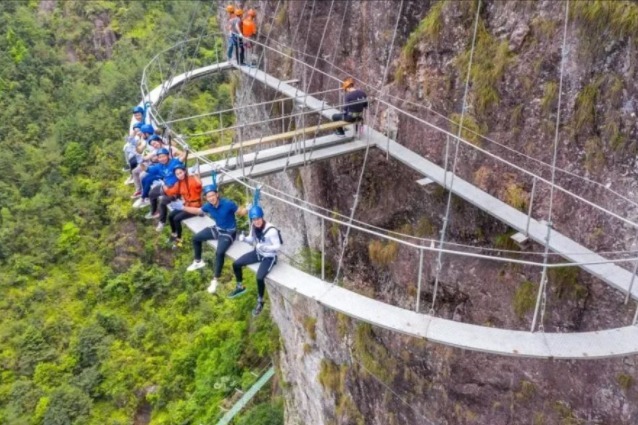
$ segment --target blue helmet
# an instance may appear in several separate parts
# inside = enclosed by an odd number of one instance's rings
[[[169,153],[168,149],[164,148],[159,148],[156,153],[158,156],[161,155],[169,155]]]
[[[157,135],[154,134],[147,139],[147,144],[150,145],[152,141],[158,141],[162,142],[162,139]]]
[[[210,192],[218,192],[218,188],[216,184],[211,184],[204,186],[203,191],[205,195]]]
[[[145,111],[143,110],[145,109],[140,106],[137,106],[132,109],[133,114],[138,113],[144,114]]]
[[[136,128],[141,129],[145,124],[142,122],[138,122],[133,125],[134,130]]]
[[[249,218],[252,220],[264,217],[264,213],[262,208],[260,206],[256,205],[250,209],[249,214]]]
[[[142,133],[150,134],[154,134],[155,131],[152,125],[148,124],[143,124],[140,129]]]

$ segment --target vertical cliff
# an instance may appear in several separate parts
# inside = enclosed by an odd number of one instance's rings
[[[281,290],[271,290],[272,314],[281,331],[283,347],[278,361],[287,397],[287,424],[633,424],[638,422],[637,358],[574,362],[515,359],[468,352],[401,336],[356,322]],[[462,135],[488,151],[549,178],[551,169],[538,161],[551,164],[558,107],[562,114],[558,138],[557,183],[602,205],[636,218],[636,206],[610,194],[603,185],[635,201],[638,86],[636,82],[638,7],[634,2],[572,2],[567,29],[566,50],[562,52],[565,4],[561,2],[482,1],[464,124],[471,130]],[[355,76],[371,94],[380,90],[396,106],[453,132],[461,110],[477,2],[429,1],[263,2],[259,2],[261,33],[287,53],[337,77]],[[444,256],[436,315],[461,321],[507,328],[528,329],[540,269]],[[365,170],[356,219],[389,229],[426,237],[438,237],[448,195],[441,189],[428,191],[412,183],[422,176],[372,150]],[[561,269],[551,274],[544,326],[546,330],[575,332],[627,325],[635,311],[622,303],[622,295],[578,269]],[[356,291],[406,307],[413,306],[418,254],[352,233],[344,257],[343,284]],[[364,156],[354,155],[268,178],[269,184],[333,211],[349,214]],[[557,229],[598,252],[629,249],[636,232],[563,194],[557,194],[552,218]],[[461,146],[457,174],[521,210],[529,205],[533,181],[512,168]],[[446,240],[493,249],[518,249],[508,242],[508,228],[460,199],[454,198]],[[375,103],[370,109],[381,128],[396,126],[398,142],[442,165],[446,141],[442,134]],[[297,260],[305,247],[319,249],[318,221],[270,203],[268,209],[285,233],[287,255]],[[331,79],[280,55],[266,53],[265,69],[283,79],[297,78],[301,89],[314,92],[336,87]],[[327,256],[333,269],[338,265],[345,229],[334,228],[326,230]],[[536,218],[547,217],[550,187],[538,184],[533,210]],[[431,302],[435,256],[426,257],[424,306]],[[275,93],[253,86],[238,98],[247,103],[272,99]],[[557,105],[561,54],[566,55],[561,105]],[[337,104],[336,93],[328,93],[324,99]],[[250,112],[265,116],[282,110]],[[528,251],[517,255],[539,259]],[[389,58],[389,73],[383,78]]]

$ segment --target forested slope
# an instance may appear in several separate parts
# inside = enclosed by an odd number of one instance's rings
[[[211,3],[178,1],[137,2],[133,1],[45,1],[11,2],[0,2],[0,255],[0,424],[125,424],[162,423],[211,423],[220,414],[219,405],[235,385],[247,387],[255,380],[251,372],[267,365],[278,343],[278,335],[267,314],[254,321],[249,320],[252,296],[232,302],[203,291],[212,272],[183,274],[192,257],[188,241],[183,252],[172,253],[167,242],[130,206],[129,191],[123,184],[121,148],[132,105],[139,101],[139,82],[143,67],[155,53],[177,42],[216,29]],[[267,393],[257,400],[262,403],[237,423],[283,423],[281,408]],[[210,110],[212,101],[228,101],[233,87],[225,82],[211,94],[193,91],[191,107],[196,111]]]

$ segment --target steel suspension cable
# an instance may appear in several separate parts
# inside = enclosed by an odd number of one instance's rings
[[[557,106],[557,113],[553,148],[552,169],[549,202],[546,225],[547,229],[545,244],[545,254],[543,258],[543,266],[540,283],[537,296],[535,308],[530,331],[534,332],[537,320],[539,309],[539,304],[543,304],[539,330],[544,331],[544,326],[543,321],[546,302],[547,273],[548,265],[548,256],[552,225],[552,217],[554,201],[554,186],[556,171],[556,166],[558,147],[559,134],[560,130],[561,104],[563,89],[564,70],[566,54],[567,30],[569,18],[569,1],[565,1],[565,11],[563,35],[563,40],[561,52],[561,62],[559,84]]]
[[[356,192],[350,216],[349,224],[352,224],[357,207],[358,206],[359,196],[370,150],[369,138],[368,138],[362,167],[360,173]],[[383,75],[380,84],[382,88],[386,80],[394,47],[397,32],[403,8],[404,0],[401,0],[397,15],[394,31]],[[348,241],[351,227],[347,227],[345,237],[343,241],[338,263],[337,271],[333,282],[337,283],[339,278]],[[378,103],[375,104],[375,112],[372,124],[376,122],[380,108]],[[365,131],[369,134],[369,130]]]
[[[455,144],[455,149],[452,167],[452,174],[450,178],[450,186],[445,188],[448,192],[448,196],[445,214],[441,231],[440,236],[439,246],[442,247],[445,240],[446,232],[450,217],[451,207],[453,192],[452,190],[455,176],[459,149],[459,140],[462,134],[464,117],[467,106],[467,99],[469,88],[474,53],[479,20],[482,4],[481,0],[477,4],[477,9],[475,18],[473,36],[467,70],[464,93],[461,108],[461,115],[458,125],[457,138]],[[442,267],[442,260],[443,252],[439,251],[437,262],[435,266],[435,280],[430,310],[430,314],[434,314],[435,306],[439,283],[440,275]],[[448,158],[446,149],[446,154],[444,168],[444,176],[447,176]]]

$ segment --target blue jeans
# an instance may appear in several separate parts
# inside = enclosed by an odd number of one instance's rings
[[[243,40],[237,36],[232,33],[228,40],[228,44],[227,57],[229,62],[232,57],[234,48],[235,49],[237,64],[244,64],[244,51]]]

